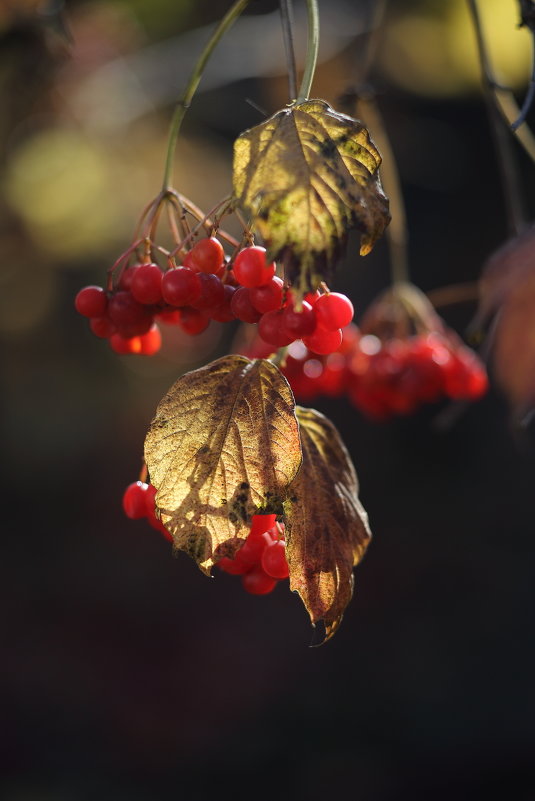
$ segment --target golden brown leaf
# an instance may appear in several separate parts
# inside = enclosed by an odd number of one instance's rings
[[[368,253],[389,222],[388,201],[383,192],[378,172],[381,159],[364,126],[349,116],[336,112],[323,100],[309,100],[280,111],[264,122],[240,135],[234,144],[234,191],[237,202],[251,217],[263,238],[271,258],[282,258],[289,280],[294,281],[299,275],[301,286],[314,286],[328,276],[345,243],[346,233],[355,226],[362,232],[361,255]]]
[[[195,559],[206,574],[222,555],[232,555],[248,533],[248,521],[258,510],[280,513],[289,486],[300,466],[301,454],[294,399],[287,381],[271,362],[230,355],[185,375],[178,380],[159,404],[145,441],[145,457],[151,481],[157,489],[156,504],[162,521],[173,537],[176,547],[184,550]]]
[[[290,488],[290,498],[286,505],[287,552],[290,574],[290,588],[299,593],[313,624],[323,619],[327,640],[336,632],[345,609],[351,598],[353,589],[353,568],[362,558],[371,536],[367,515],[358,498],[358,481],[351,459],[334,425],[316,410],[297,407],[296,412],[299,423],[303,458],[301,468]]]
[[[535,271],[532,271],[511,289],[498,314],[493,336],[493,358],[496,377],[501,385],[518,415],[522,416],[535,405]]]
[[[475,324],[480,324],[492,314],[497,314],[491,333],[492,356],[496,377],[512,405],[516,414],[522,416],[535,405],[535,225],[507,242],[489,258],[485,266],[480,283],[480,304]]]

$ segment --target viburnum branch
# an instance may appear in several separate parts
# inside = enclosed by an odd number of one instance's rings
[[[516,167],[514,161],[507,132],[495,102],[495,88],[496,84],[493,75],[482,29],[481,21],[477,4],[477,0],[467,0],[468,6],[475,32],[479,58],[483,79],[483,92],[488,113],[491,131],[497,155],[509,227],[512,234],[518,233],[522,226],[524,219],[524,215]]]
[[[293,15],[292,0],[280,0],[280,6],[281,22],[287,62],[290,101],[294,101],[297,95],[297,87],[296,66],[293,33]]]
[[[301,103],[305,101],[309,98],[317,61],[319,46],[319,15],[318,11],[317,0],[307,0],[308,26],[307,52],[304,72],[296,103]]]
[[[164,191],[170,187],[177,139],[183,119],[202,77],[205,67],[215,48],[222,37],[249,3],[249,0],[237,0],[219,23],[194,67],[182,96],[178,102],[171,121],[169,133],[162,189]]]

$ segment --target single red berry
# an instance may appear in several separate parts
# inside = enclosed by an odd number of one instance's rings
[[[198,278],[201,286],[201,290],[200,294],[195,301],[192,301],[190,305],[195,308],[209,311],[218,307],[224,302],[225,296],[224,286],[220,278],[215,275],[207,273],[199,273]]]
[[[267,263],[266,258],[266,249],[259,246],[251,246],[243,249],[238,253],[234,261],[233,270],[236,278],[241,285],[249,288],[262,286],[268,283],[274,275],[276,268],[275,263]]]
[[[75,307],[78,313],[89,318],[99,318],[105,315],[108,303],[107,295],[102,287],[92,285],[82,288],[77,294],[75,298]]]
[[[314,305],[314,310],[316,314],[318,325],[326,330],[331,331],[344,327],[352,321],[354,313],[353,305],[348,297],[340,293],[333,292],[324,294],[317,299]]]
[[[270,534],[266,532],[258,534],[249,535],[241,548],[236,553],[235,558],[239,563],[250,566],[260,563],[261,557],[264,550],[272,541]]]
[[[113,351],[121,355],[141,353],[141,336],[125,337],[118,333],[113,333],[109,339],[110,345]]]
[[[165,302],[172,306],[180,307],[187,306],[200,297],[201,291],[201,283],[197,274],[187,267],[170,268],[163,276],[162,283],[162,295]]]
[[[254,287],[250,289],[250,299],[253,306],[262,314],[279,309],[282,303],[284,283],[280,277],[274,275],[268,283],[258,287]]]
[[[276,519],[276,514],[255,514],[252,518],[249,536],[253,536],[260,535],[270,530],[275,525]]]
[[[99,317],[95,318],[91,318],[89,323],[91,331],[99,338],[108,338],[116,332],[116,328],[112,322],[106,317]]]
[[[225,572],[231,575],[242,575],[249,570],[249,566],[236,560],[237,559],[231,559],[227,557],[222,557],[217,563],[218,567]]]
[[[160,303],[162,299],[162,281],[163,275],[159,265],[150,263],[140,265],[133,275],[130,291],[134,298],[139,302],[146,305],[152,305]]]
[[[161,333],[158,326],[155,322],[147,333],[139,337],[140,341],[140,353],[148,356],[153,355],[159,351],[161,347],[162,341]]]
[[[200,239],[193,247],[188,255],[189,266],[192,266],[201,272],[217,274],[223,266],[225,256],[223,247],[218,239],[214,237]]]
[[[296,310],[293,305],[288,305],[284,310],[282,316],[282,320],[285,332],[294,339],[299,339],[305,336],[311,335],[316,329],[316,317],[313,307],[307,302],[303,300],[300,312]]]
[[[259,566],[253,568],[244,575],[242,577],[242,586],[248,593],[256,595],[262,595],[270,593],[275,587],[277,583],[277,580],[266,574],[262,568]]]
[[[236,318],[232,310],[232,297],[236,291],[236,287],[226,284],[224,286],[224,300],[222,304],[214,309],[210,310],[210,318],[219,322],[228,322]]]
[[[153,322],[153,316],[151,312],[147,307],[135,300],[129,291],[119,291],[110,298],[108,305],[108,317],[116,326],[120,334],[126,337],[131,337],[140,335],[146,333],[150,328]]]
[[[340,329],[330,331],[317,327],[313,334],[303,337],[304,344],[314,353],[321,355],[326,355],[335,352],[340,346],[342,342],[342,333]],[[320,300],[314,305],[316,309]]]
[[[277,348],[284,347],[290,344],[295,338],[292,334],[287,334],[284,329],[282,316],[284,311],[282,310],[268,312],[262,316],[258,324],[258,331],[261,338],[265,341]]]
[[[181,318],[179,324],[183,331],[190,335],[197,335],[206,330],[210,323],[210,318],[207,313],[190,307],[181,308]]]
[[[245,287],[240,287],[235,292],[231,301],[231,308],[235,317],[236,318],[243,322],[252,323],[257,323],[262,316],[251,303],[250,294],[250,290]]]
[[[148,486],[145,482],[137,481],[128,486],[124,492],[122,501],[123,509],[127,517],[131,519],[139,519],[147,516],[146,498]]]
[[[289,574],[288,565],[286,558],[286,547],[284,542],[279,540],[270,544],[264,551],[261,558],[261,565],[264,571],[270,576],[276,579],[283,579],[287,578]]]
[[[130,265],[123,269],[120,275],[118,283],[118,289],[121,290],[128,291],[130,290],[133,278],[139,266],[140,265],[134,264],[136,265]]]

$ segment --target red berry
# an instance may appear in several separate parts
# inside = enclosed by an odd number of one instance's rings
[[[268,283],[274,275],[276,270],[275,263],[266,263],[266,249],[259,246],[252,246],[245,248],[238,253],[234,261],[233,268],[234,273],[237,280],[242,286],[250,288],[262,286]]]
[[[249,567],[244,563],[239,562],[235,559],[231,559],[227,557],[222,557],[217,563],[218,567],[225,572],[231,575],[242,575],[248,571]]]
[[[160,321],[168,325],[178,325],[181,318],[181,314],[180,310],[176,309],[170,309],[159,312],[155,317]]]
[[[342,340],[342,331],[338,329],[331,332],[319,327],[309,336],[303,336],[303,343],[314,353],[321,355],[326,355],[334,352],[340,347]],[[318,299],[314,308],[316,309],[319,302]]]
[[[156,264],[143,264],[138,267],[133,276],[131,283],[131,293],[136,300],[142,304],[149,305],[160,303],[162,299],[162,281],[163,275],[160,267]]]
[[[139,519],[147,516],[146,498],[148,485],[140,481],[136,481],[128,486],[124,492],[122,501],[123,509],[127,517],[131,519]]]
[[[77,294],[75,298],[75,309],[82,315],[91,318],[99,318],[105,315],[108,302],[107,294],[102,287],[92,285],[82,288]]]
[[[242,564],[251,566],[259,563],[263,552],[267,546],[271,543],[272,539],[268,531],[257,534],[249,535],[241,548],[236,554],[235,559]]]
[[[207,273],[199,273],[198,277],[201,287],[201,291],[198,297],[189,304],[197,309],[211,310],[221,306],[225,299],[225,295],[224,286],[220,278],[215,275]]]
[[[261,286],[250,289],[250,298],[251,302],[256,309],[263,314],[279,309],[282,304],[284,282],[277,276],[273,276],[269,282]]]
[[[282,316],[282,320],[285,332],[294,339],[298,339],[311,334],[316,330],[316,315],[311,305],[307,302],[303,300],[301,311],[297,311],[292,305],[288,305],[284,310]]]
[[[122,355],[140,353],[141,351],[141,337],[137,336],[131,337],[125,337],[118,333],[115,333],[110,336],[109,340],[111,348],[117,353]]]
[[[95,318],[92,318],[89,323],[91,331],[99,338],[108,338],[115,333],[116,329],[113,323],[106,317],[99,317]]]
[[[108,315],[110,319],[116,326],[120,334],[126,337],[131,337],[140,335],[147,332],[151,326],[153,321],[153,316],[150,310],[145,306],[136,301],[129,291],[119,291],[110,298],[108,306]]]
[[[118,289],[126,291],[130,290],[133,278],[139,266],[140,265],[131,265],[122,270],[118,283]]]
[[[188,255],[188,264],[201,272],[217,274],[223,266],[225,256],[223,247],[217,238],[211,237],[199,240],[193,247]]]
[[[263,552],[261,560],[261,565],[264,571],[270,576],[276,579],[284,579],[288,577],[289,573],[286,557],[286,547],[284,542],[280,540],[270,544]]]
[[[181,310],[180,328],[190,335],[197,335],[203,332],[209,326],[210,318],[205,312],[190,307],[186,307]]]
[[[149,331],[145,334],[139,337],[140,341],[140,353],[148,356],[153,355],[159,351],[162,343],[162,339],[160,330],[156,323],[154,323]]]
[[[290,344],[296,338],[291,335],[287,334],[283,326],[283,310],[269,311],[261,317],[258,326],[258,330],[262,339],[277,348],[284,347]]]
[[[254,567],[242,577],[242,586],[248,593],[256,595],[262,595],[270,593],[275,587],[278,581],[267,575],[261,567]]]
[[[352,321],[354,313],[353,305],[348,297],[339,293],[326,293],[318,298],[314,304],[314,308],[319,326],[330,332],[339,328],[343,328]]]
[[[173,306],[179,307],[186,306],[198,299],[201,293],[201,283],[197,274],[187,267],[179,267],[168,270],[163,276],[162,283],[162,295],[165,302]]]
[[[236,287],[225,284],[224,287],[224,300],[222,304],[214,309],[210,310],[210,315],[212,319],[221,322],[227,322],[236,318],[232,310],[232,297],[236,291]]]
[[[235,292],[231,301],[231,308],[235,317],[241,321],[249,323],[257,323],[262,316],[251,303],[250,294],[250,290],[245,287],[240,287]]]
[[[251,526],[249,536],[254,535],[252,536],[260,535],[270,530],[275,525],[276,519],[276,514],[258,514],[252,516]]]

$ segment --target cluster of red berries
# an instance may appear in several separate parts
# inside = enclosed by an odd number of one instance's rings
[[[289,346],[287,358],[282,370],[289,382],[297,399],[302,402],[310,402],[320,396],[337,397],[347,395],[356,407],[372,418],[382,420],[397,414],[409,414],[423,404],[437,401],[441,398],[476,400],[483,396],[488,388],[488,378],[483,364],[476,354],[453,336],[449,337],[437,331],[402,338],[391,338],[383,341],[371,333],[362,337],[356,325],[352,324],[343,329],[342,343],[334,353],[322,356],[310,351],[301,341]],[[258,340],[244,349],[249,358],[265,357],[265,345]]]
[[[124,512],[129,519],[137,519],[146,518],[150,525],[161,533],[168,541],[172,542],[172,537],[170,533],[156,516],[155,511],[155,502],[156,488],[152,485],[141,481],[137,481],[130,484],[126,489],[123,495],[122,503]]]
[[[251,594],[262,595],[270,593],[275,587],[278,581],[287,578],[289,574],[285,551],[284,524],[276,522],[276,515],[253,515],[249,534],[245,542],[237,552],[234,558],[223,557],[217,562],[217,566],[226,573],[233,575],[240,575],[243,588]]]
[[[187,254],[180,266],[162,270],[158,264],[152,262],[130,265],[123,269],[115,288],[106,290],[98,286],[88,286],[78,291],[74,305],[80,314],[89,318],[91,329],[96,336],[109,339],[112,350],[122,354],[128,353],[155,354],[161,346],[161,334],[156,321],[179,325],[189,335],[199,334],[207,328],[211,319],[222,322],[236,319],[248,323],[258,323],[259,336],[274,349],[286,346],[300,338],[313,353],[328,354],[338,349],[342,338],[341,330],[353,318],[353,306],[347,297],[338,293],[314,293],[306,296],[299,309],[295,306],[291,291],[276,274],[276,264],[267,262],[265,248],[251,245],[240,250],[232,263],[228,264],[222,244],[215,236],[200,239]]]

